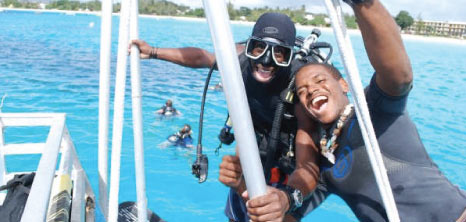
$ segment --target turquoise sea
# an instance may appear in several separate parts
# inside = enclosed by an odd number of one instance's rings
[[[67,112],[67,125],[82,163],[96,193],[97,191],[97,150],[100,17],[92,15],[3,11],[0,15],[0,97],[7,94],[1,112]],[[218,157],[213,153],[219,142],[217,136],[224,122],[227,111],[223,93],[210,91],[208,95],[204,120],[204,150],[210,159],[208,181],[200,185],[192,175],[190,167],[195,158],[194,151],[173,147],[161,148],[160,144],[185,123],[191,124],[195,132],[194,138],[196,143],[200,101],[207,70],[186,68],[162,61],[146,60],[141,62],[143,101],[145,165],[148,207],[168,221],[227,221],[223,213],[228,189],[218,181],[218,168],[222,155],[234,153],[234,146],[223,146]],[[410,97],[408,109],[418,128],[428,152],[447,177],[461,188],[466,190],[466,44],[446,43],[406,39],[405,44],[413,66],[415,81]],[[140,37],[153,45],[161,47],[177,47],[194,46],[214,51],[206,22],[169,19],[140,18]],[[126,95],[125,125],[122,154],[120,201],[136,200],[130,94],[129,89]],[[332,195],[323,205],[306,217],[303,221],[356,221],[354,215],[341,199]],[[47,133],[43,128],[21,129],[6,129],[6,143],[44,141]],[[360,36],[354,35],[352,39],[363,81],[366,85],[373,72],[364,50]],[[9,171],[34,170],[39,156],[10,156],[7,161]],[[160,119],[153,112],[163,105],[166,99],[173,99],[175,107],[184,114],[174,119]],[[112,84],[114,80],[118,35],[118,17],[113,17],[112,53]],[[246,39],[252,30],[250,25],[233,25],[234,39],[238,41]],[[331,42],[337,48],[331,32],[323,32],[321,39]],[[343,68],[337,51],[332,60],[338,67]],[[219,73],[213,73],[212,85],[219,81]],[[310,30],[300,30],[299,35],[307,35]],[[127,89],[131,86],[128,79]]]

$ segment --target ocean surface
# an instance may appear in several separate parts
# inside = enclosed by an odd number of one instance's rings
[[[1,112],[58,112],[67,114],[66,123],[82,163],[96,193],[98,177],[97,168],[98,102],[99,67],[100,17],[92,15],[3,11],[0,15],[0,97],[6,95]],[[197,143],[197,131],[201,97],[207,69],[192,69],[157,60],[143,60],[141,66],[143,102],[145,166],[148,207],[168,221],[227,221],[223,212],[228,189],[218,181],[218,168],[222,155],[234,153],[234,147],[223,145],[216,157],[215,150],[219,143],[217,136],[225,120],[227,113],[223,92],[209,91],[204,118],[204,150],[209,158],[209,177],[205,183],[199,184],[191,174],[191,165],[195,158],[195,152],[182,148],[161,146],[168,136],[187,123],[194,128],[194,142]],[[405,44],[413,67],[415,82],[410,97],[408,109],[417,126],[428,153],[448,178],[462,189],[466,189],[466,44],[444,43],[419,40],[406,40]],[[169,19],[140,18],[140,37],[156,47],[179,47],[194,46],[214,51],[206,22]],[[130,93],[130,82],[128,77],[127,84],[125,118],[122,152],[120,202],[136,199]],[[357,221],[352,212],[340,198],[332,195],[316,210],[307,216],[303,221]],[[29,128],[10,128],[5,131],[7,143],[44,141],[48,131],[43,127]],[[364,86],[368,83],[373,72],[364,50],[361,37],[355,34],[352,39]],[[39,160],[37,155],[10,156],[6,159],[8,171],[34,170]],[[175,107],[183,113],[179,118],[162,119],[153,113],[163,105],[166,99],[173,99]],[[114,80],[118,39],[118,17],[114,16],[112,34],[112,85]],[[251,32],[251,25],[232,25],[235,41],[245,40]],[[332,43],[335,47],[334,64],[342,68],[337,48],[332,33],[324,31],[321,39]],[[219,73],[215,72],[211,82],[212,86],[220,81]],[[311,30],[299,30],[297,34],[306,36]]]

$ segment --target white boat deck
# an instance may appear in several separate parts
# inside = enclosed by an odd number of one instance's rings
[[[14,175],[28,172],[8,172],[5,163],[5,155],[14,155],[41,154],[40,161],[37,167],[36,174],[22,217],[21,221],[25,222],[36,221],[45,221],[49,206],[49,202],[52,191],[52,187],[54,179],[57,174],[70,176],[72,183],[71,214],[70,221],[77,222],[94,221],[95,197],[87,177],[80,163],[74,146],[65,124],[65,114],[55,113],[0,113],[0,185],[5,185]],[[49,126],[50,129],[45,143],[38,143],[6,144],[5,141],[4,129],[8,127],[33,127],[35,126]],[[3,203],[6,193],[4,192],[0,193],[0,203]],[[57,170],[58,157],[61,154],[60,162]]]

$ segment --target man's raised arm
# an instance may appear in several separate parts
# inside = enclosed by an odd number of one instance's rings
[[[215,61],[215,56],[214,54],[203,49],[194,47],[174,48],[160,48],[151,46],[143,40],[132,40],[128,50],[130,50],[132,44],[136,45],[139,49],[141,54],[139,55],[143,59],[150,59],[150,58],[163,60],[167,61],[183,66],[193,68],[208,68],[212,67]],[[236,48],[239,55],[244,49],[244,45],[236,45]]]
[[[389,95],[394,96],[402,95],[410,90],[413,77],[411,66],[409,59],[403,44],[398,26],[392,17],[379,0],[366,0],[364,3],[352,5],[359,27],[361,31],[365,46],[370,61],[376,72],[376,83],[383,91]]]
[[[131,43],[137,46],[140,50],[142,59],[147,59],[151,58],[163,60],[178,64],[186,67],[197,68],[210,68],[214,64],[215,58],[214,54],[200,48],[191,47],[179,48],[161,48],[153,47],[148,44],[142,40],[132,40]]]

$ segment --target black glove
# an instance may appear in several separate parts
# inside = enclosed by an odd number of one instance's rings
[[[227,127],[223,127],[221,131],[218,137],[219,137],[219,139],[223,144],[230,145],[234,140],[234,134],[229,132],[231,131]]]
[[[366,2],[371,1],[369,0],[343,0],[343,1],[351,6]]]

